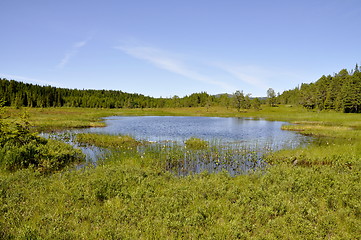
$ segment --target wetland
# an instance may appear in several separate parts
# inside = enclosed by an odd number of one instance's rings
[[[311,111],[301,108],[281,105],[277,108],[264,106],[262,110],[240,113],[224,108],[192,108],[120,110],[74,108],[28,108],[29,122],[34,129],[58,132],[59,129],[78,133],[72,135],[64,132],[63,137],[66,141],[74,140],[87,147],[96,146],[110,148],[110,154],[106,154],[95,164],[87,164],[83,167],[60,168],[58,159],[79,154],[61,144],[50,141],[47,145],[17,125],[7,127],[7,122],[19,117],[25,109],[6,108],[9,118],[2,120],[9,139],[13,139],[14,132],[30,143],[25,147],[5,148],[7,154],[11,151],[21,154],[28,149],[32,149],[39,163],[37,168],[31,167],[10,171],[3,168],[0,172],[0,238],[5,239],[247,239],[356,239],[360,236],[361,160],[361,122],[358,114],[349,114]],[[258,165],[258,157],[253,148],[243,147],[248,134],[221,143],[204,135],[185,135],[165,144],[163,139],[112,130],[107,133],[100,133],[108,127],[87,129],[83,127],[111,125],[117,121],[117,117],[103,118],[109,116],[131,116],[149,115],[148,119],[156,119],[155,115],[162,116],[192,116],[192,120],[202,117],[217,117],[205,120],[216,120],[220,117],[228,117],[222,125],[236,131],[229,122],[250,126],[256,123],[249,118],[261,119],[261,123],[275,125],[275,131],[300,137],[300,133],[320,139],[303,145],[293,142],[291,147],[269,152],[261,157],[266,165]],[[212,160],[211,168],[236,159],[242,164],[248,161],[249,165],[229,165],[240,170],[244,166],[257,166],[253,171],[246,170],[247,174],[232,173],[232,169],[202,170],[194,174],[180,172],[183,162],[189,166],[198,158]],[[224,151],[223,146],[234,142],[239,153]],[[251,160],[239,158],[250,153]],[[47,150],[38,155],[39,148]],[[49,169],[45,173],[36,169]],[[264,120],[277,120],[272,122],[262,122]],[[197,169],[188,168],[194,173]]]
[[[72,144],[81,149],[86,155],[88,162],[95,163],[99,160],[103,160],[108,154],[131,154],[143,157],[150,154],[163,162],[164,168],[180,176],[206,171],[211,172],[217,172],[225,170],[232,175],[241,174],[259,168],[263,168],[266,164],[263,159],[263,155],[282,149],[291,149],[304,146],[313,139],[295,132],[282,130],[282,126],[289,123],[278,121],[268,121],[263,119],[253,118],[192,117],[188,116],[114,116],[104,118],[106,127],[71,130],[57,134],[53,134],[51,138],[56,138]],[[133,144],[129,145],[132,140]]]

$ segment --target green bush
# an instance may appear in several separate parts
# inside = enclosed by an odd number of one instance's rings
[[[84,159],[84,157],[80,150],[76,149],[64,143],[45,139],[40,137],[35,133],[31,133],[29,123],[24,118],[15,122],[7,122],[0,118],[0,167],[9,171],[14,171],[25,168],[33,168],[38,171],[43,172],[51,172],[60,170],[71,163],[78,162]]]
[[[84,159],[84,156],[80,149],[75,149],[70,145],[58,141],[52,140],[48,140],[47,144],[38,146],[39,152],[37,156],[38,160],[37,170],[41,172],[51,172],[58,171],[62,169],[70,164],[79,163]]]

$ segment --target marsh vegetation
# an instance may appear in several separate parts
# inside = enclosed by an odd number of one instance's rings
[[[106,118],[107,127],[67,131],[60,133],[55,133],[46,135],[51,138],[66,141],[82,149],[88,156],[91,162],[96,162],[98,159],[90,156],[105,155],[96,153],[106,152],[107,154],[121,152],[125,154],[146,157],[151,153],[151,157],[158,160],[158,164],[162,164],[165,169],[182,176],[207,171],[212,173],[227,170],[231,175],[242,174],[253,171],[266,165],[263,156],[278,149],[291,148],[306,144],[313,139],[287,131],[280,130],[281,125],[286,123],[275,121],[271,122],[259,119],[245,118],[176,117],[151,116],[147,117],[128,117],[114,117]]]
[[[296,130],[320,139],[307,147],[277,151],[267,155],[268,167],[233,176],[225,170],[215,173],[205,171],[198,174],[189,174],[181,177],[168,169],[180,162],[165,161],[183,156],[186,151],[192,149],[198,154],[220,154],[213,150],[211,142],[190,138],[181,149],[149,144],[144,152],[134,151],[143,144],[139,140],[114,136],[93,136],[88,133],[79,135],[79,141],[104,146],[112,145],[117,151],[104,157],[96,166],[88,165],[77,170],[55,171],[50,175],[28,168],[15,171],[1,170],[0,175],[0,238],[5,239],[150,239],[202,238],[207,239],[277,239],[281,238],[300,239],[356,239],[361,233],[361,181],[360,177],[361,165],[360,140],[361,122],[358,115],[329,112],[314,112],[294,107],[281,106],[276,108],[262,106],[263,110],[239,113],[235,110],[223,108],[170,109],[136,110],[98,110],[62,108],[46,109],[28,109],[30,125],[42,129],[58,129],[61,123],[68,127],[91,125],[102,117],[112,115],[185,115],[255,117],[299,123],[285,126],[289,130]],[[16,109],[7,109],[10,121],[21,112]],[[196,155],[189,155],[189,159],[194,159]],[[120,145],[127,147],[122,152]]]

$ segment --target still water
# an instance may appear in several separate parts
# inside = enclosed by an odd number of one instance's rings
[[[281,130],[281,126],[288,123],[276,121],[268,121],[260,119],[240,118],[204,117],[189,117],[167,116],[131,116],[121,117],[118,116],[114,117],[109,117],[104,119],[107,126],[103,128],[90,128],[81,131],[106,134],[123,135],[130,135],[139,140],[156,141],[173,141],[182,142],[191,137],[195,137],[210,141],[215,141],[224,143],[235,142],[266,144],[272,145],[277,149],[288,147],[294,147],[307,142],[308,138],[297,133],[288,131]]]
[[[215,172],[226,170],[232,175],[242,174],[257,169],[262,168],[267,165],[263,159],[264,154],[286,148],[293,148],[305,145],[310,142],[311,138],[289,131],[281,130],[282,125],[289,123],[274,121],[267,121],[262,119],[240,118],[200,117],[154,116],[117,116],[105,118],[106,127],[100,128],[91,128],[68,131],[65,135],[69,142],[82,150],[87,155],[87,161],[95,164],[100,159],[104,158],[111,151],[91,146],[79,146],[74,140],[74,136],[78,133],[93,133],[117,135],[129,135],[138,140],[142,140],[148,143],[137,147],[137,155],[142,156],[148,152],[160,154],[156,158],[165,163],[165,169],[181,176],[204,171]],[[192,137],[196,137],[209,141],[211,148],[200,151],[191,151],[185,148],[184,141]],[[52,137],[58,138],[54,134]],[[120,150],[118,154],[124,151]]]

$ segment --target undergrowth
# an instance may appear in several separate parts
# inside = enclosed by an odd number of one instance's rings
[[[7,171],[15,171],[20,169],[29,168],[44,173],[50,173],[61,170],[67,166],[72,164],[81,162],[84,158],[82,152],[64,143],[39,137],[37,134],[30,131],[30,125],[26,116],[14,121],[4,121],[5,116],[0,116],[0,169]],[[0,109],[1,115],[4,115],[4,111],[1,106],[3,105],[0,102]]]

